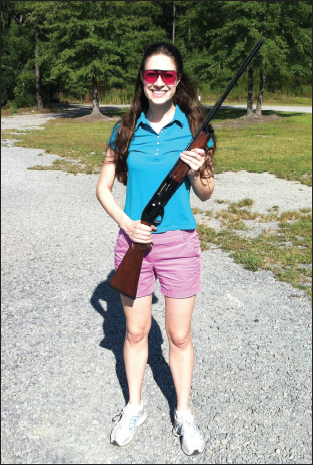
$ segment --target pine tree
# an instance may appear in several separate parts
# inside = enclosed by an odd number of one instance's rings
[[[164,38],[165,34],[162,29],[153,27],[151,16],[154,11],[151,7],[150,2],[128,2],[94,1],[90,2],[80,1],[62,3],[49,27],[51,65],[51,79],[61,79],[76,86],[80,82],[92,82],[93,109],[92,114],[100,114],[98,92],[98,83],[100,78],[107,88],[118,87],[123,87],[135,78],[144,46],[151,41]]]
[[[227,84],[259,38],[263,37],[265,42],[247,71],[248,81],[247,116],[253,116],[253,79],[255,69],[260,75],[260,84],[256,114],[261,115],[262,106],[266,75],[270,76],[270,80],[267,79],[268,85],[276,88],[291,80],[295,81],[299,86],[299,81],[302,77],[306,83],[310,81],[311,69],[311,58],[312,32],[311,28],[312,10],[311,2],[306,1],[290,2],[252,2],[236,1],[208,2],[201,1],[197,2],[179,2],[180,14],[177,19],[176,36],[187,37],[190,51],[189,64],[187,65],[192,71],[197,80]]]
[[[42,79],[40,67],[41,58],[40,53],[40,32],[41,30],[54,14],[57,7],[59,6],[60,2],[24,1],[22,2],[18,2],[20,9],[20,14],[25,16],[25,24],[26,22],[33,28],[35,40],[35,74],[36,94],[37,106],[40,110],[44,108],[42,96],[42,90],[41,81]]]

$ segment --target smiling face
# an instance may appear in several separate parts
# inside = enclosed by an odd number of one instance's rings
[[[161,75],[159,75],[156,81],[152,84],[148,84],[144,82],[142,74],[141,73],[141,77],[143,84],[144,92],[150,103],[161,105],[170,101],[173,99],[179,79],[179,77],[177,77],[175,84],[171,85],[165,84],[162,79]],[[145,66],[145,70],[165,70],[177,71],[174,61],[169,57],[165,55],[153,55],[146,60]]]

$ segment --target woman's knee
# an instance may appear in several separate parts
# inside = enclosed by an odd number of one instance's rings
[[[191,335],[190,331],[186,334],[181,334],[169,331],[167,334],[168,335],[169,343],[172,344],[179,349],[184,350],[188,347],[191,341]]]
[[[136,345],[141,342],[147,339],[148,337],[149,332],[150,328],[150,324],[149,327],[127,327],[126,334],[126,338],[128,342],[132,345]]]

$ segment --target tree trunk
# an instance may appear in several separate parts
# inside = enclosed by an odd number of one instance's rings
[[[248,90],[247,109],[247,117],[253,117],[253,68],[251,64],[248,68]]]
[[[8,10],[8,14],[7,27],[6,25],[7,29],[7,42],[6,47],[8,50],[9,40],[9,34],[11,25],[12,17],[11,13]]]
[[[92,115],[102,114],[101,113],[99,107],[98,91],[97,86],[97,80],[95,76],[92,76],[92,84],[93,100],[93,104]]]
[[[41,86],[40,69],[38,64],[39,52],[39,28],[36,24],[35,35],[35,39],[36,43],[35,50],[35,66],[36,86],[37,106],[40,110],[44,109],[43,103],[42,100]]]
[[[22,37],[22,30],[23,22],[23,18],[22,14],[20,14],[19,23],[19,36]]]
[[[2,37],[3,33],[3,13],[1,9],[1,51],[3,47],[3,41]]]
[[[173,4],[173,21],[172,36],[172,42],[174,45],[175,37],[175,17],[176,9],[174,1]]]
[[[260,70],[260,80],[259,93],[258,100],[256,108],[256,114],[257,116],[261,116],[262,112],[262,107],[264,90],[265,86],[265,74],[262,68]]]

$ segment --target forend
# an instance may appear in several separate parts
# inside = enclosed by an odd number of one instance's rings
[[[208,137],[212,137],[214,133],[213,127],[209,124],[208,124],[204,127],[203,131]]]

